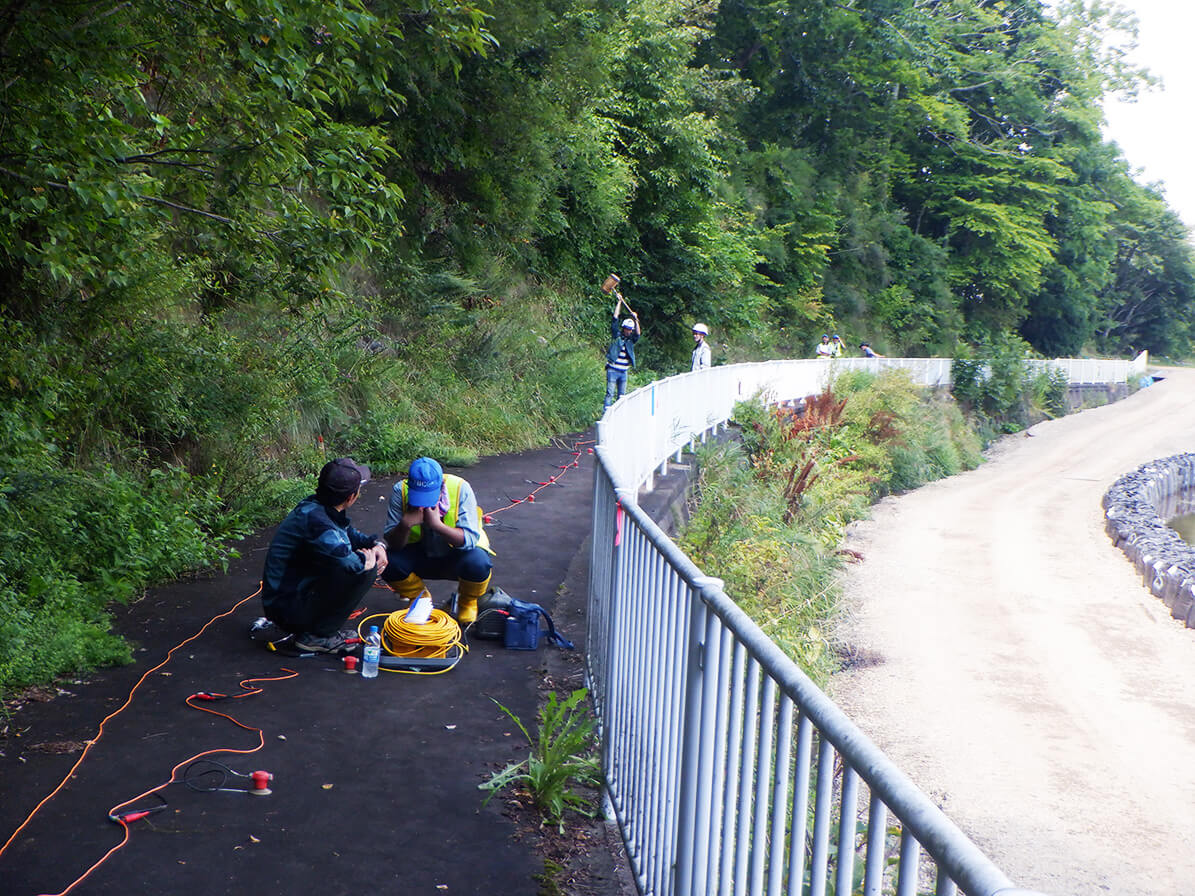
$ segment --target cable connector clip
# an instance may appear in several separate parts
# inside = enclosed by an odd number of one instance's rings
[[[164,804],[141,810],[135,810],[123,813],[115,814],[109,814],[109,819],[117,824],[127,825],[145,818],[168,807]]]

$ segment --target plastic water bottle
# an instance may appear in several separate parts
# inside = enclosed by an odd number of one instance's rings
[[[377,626],[371,626],[364,643],[362,668],[361,675],[365,678],[374,678],[378,677],[381,651],[381,638]]]

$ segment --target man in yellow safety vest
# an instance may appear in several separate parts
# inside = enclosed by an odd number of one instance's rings
[[[407,478],[393,487],[384,537],[388,547],[388,563],[382,578],[401,596],[414,602],[424,591],[424,579],[458,579],[457,621],[463,628],[476,620],[478,599],[486,593],[491,577],[492,563],[489,545],[474,492],[469,483],[461,477],[444,473],[440,464],[432,458],[420,457],[411,464]]]

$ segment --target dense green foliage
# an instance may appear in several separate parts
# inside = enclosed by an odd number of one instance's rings
[[[124,655],[108,634],[104,609],[158,580],[226,558],[231,540],[291,501],[330,452],[359,454],[381,470],[400,470],[418,452],[456,463],[590,424],[601,407],[601,360],[610,304],[595,287],[616,270],[646,330],[633,383],[687,367],[687,327],[697,318],[712,326],[718,360],[809,354],[817,332],[831,328],[891,355],[958,354],[959,344],[995,347],[1019,339],[1041,354],[1185,352],[1190,339],[1195,267],[1185,228],[1156,191],[1133,182],[1126,161],[1099,134],[1101,96],[1144,83],[1115,53],[1121,23],[1101,5],[1070,0],[1052,20],[1039,0],[725,0],[717,5],[686,0],[490,0],[476,5],[448,0],[10,0],[0,16],[0,416],[0,611],[0,687]]]
[[[679,544],[702,569],[717,570],[729,595],[816,681],[823,684],[838,664],[830,632],[839,592],[836,574],[844,558],[839,550],[847,523],[865,517],[873,500],[975,467],[981,461],[978,437],[965,422],[953,400],[933,398],[915,387],[904,371],[892,371],[878,377],[861,372],[840,376],[823,396],[810,396],[802,413],[765,407],[760,401],[739,403],[734,416],[742,438],[701,450],[698,500]]]
[[[1020,431],[1037,420],[1061,416],[1069,411],[1067,376],[1060,369],[1036,370],[1028,361],[1028,346],[1017,336],[1005,335],[986,340],[977,348],[975,357],[970,350],[962,350],[952,362],[952,394],[976,426],[985,443],[998,434]]]

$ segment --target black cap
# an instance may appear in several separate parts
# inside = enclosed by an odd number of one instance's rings
[[[316,496],[327,503],[341,503],[359,491],[362,485],[368,482],[371,474],[368,467],[357,463],[350,458],[344,457],[328,462],[320,471]]]

